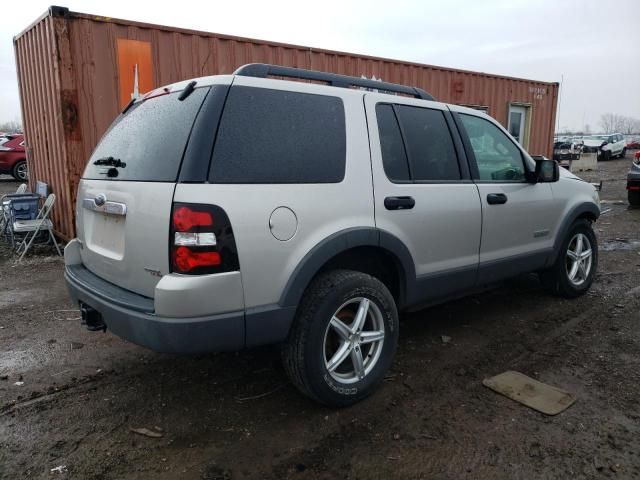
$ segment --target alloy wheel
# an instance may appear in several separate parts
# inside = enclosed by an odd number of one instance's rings
[[[354,383],[362,380],[372,371],[379,359],[384,344],[385,330],[383,314],[375,302],[363,297],[358,297],[350,300],[339,307],[333,315],[326,329],[324,339],[324,355],[325,367],[333,379],[343,383]]]
[[[593,259],[593,253],[591,243],[588,237],[582,233],[576,233],[569,243],[566,254],[566,271],[570,282],[575,286],[580,286],[587,280],[591,271]]]
[[[25,179],[26,181],[28,176],[27,167],[26,163],[22,163],[17,166],[16,170],[16,174],[19,180],[24,181]]]

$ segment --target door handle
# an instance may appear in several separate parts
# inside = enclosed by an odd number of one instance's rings
[[[487,195],[487,203],[492,205],[497,204],[505,204],[508,200],[507,196],[503,193],[491,193]]]
[[[400,196],[398,197],[386,197],[384,200],[384,205],[387,210],[401,210],[412,209],[415,205],[415,201],[413,197],[407,196]]]

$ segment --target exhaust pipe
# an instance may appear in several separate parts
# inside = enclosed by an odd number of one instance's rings
[[[86,326],[87,330],[92,331],[101,331],[105,332],[107,327],[103,320],[102,315],[97,311],[88,305],[84,303],[80,302],[81,323]]]

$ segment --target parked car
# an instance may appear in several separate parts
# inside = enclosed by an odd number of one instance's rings
[[[478,110],[436,102],[428,93],[415,88],[359,78],[269,65],[246,65],[232,75],[200,78],[158,89],[135,101],[118,117],[93,152],[78,187],[77,236],[65,249],[65,279],[89,330],[109,329],[123,338],[158,351],[186,353],[234,350],[265,344],[282,343],[283,363],[293,383],[308,396],[330,406],[345,406],[361,400],[378,388],[391,364],[398,341],[399,311],[449,299],[524,272],[537,272],[551,292],[574,298],[588,291],[596,271],[598,251],[592,224],[600,215],[598,194],[592,185],[559,168],[557,162],[542,158],[536,161],[494,119]]]
[[[640,151],[635,153],[631,168],[627,176],[627,182],[628,200],[630,205],[636,207],[640,207]]]
[[[9,174],[19,181],[26,181],[28,178],[24,137],[22,134],[6,134],[0,137],[0,174]]]
[[[626,149],[630,150],[633,149],[640,149],[640,140],[636,139],[631,139],[627,141],[626,145]]]
[[[619,134],[610,134],[608,135],[597,135],[589,136],[584,138],[583,152],[587,153],[592,152],[596,152],[598,156],[598,160],[608,160],[614,158],[624,158],[626,154],[626,144],[623,135]]]

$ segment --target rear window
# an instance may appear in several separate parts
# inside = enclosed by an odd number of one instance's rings
[[[233,86],[230,91],[223,113],[213,154],[209,180],[213,183],[264,183],[268,184],[307,183],[337,183],[343,180],[345,172],[346,145],[344,108],[342,100],[338,97],[238,86]]]
[[[209,88],[198,88],[183,101],[178,100],[180,92],[155,97],[136,104],[125,114],[118,117],[104,136],[94,151],[82,177],[87,179],[170,182],[176,181],[187,141],[197,113]],[[115,168],[118,174],[114,177],[109,176],[109,172],[114,166],[104,165],[106,159],[120,160],[126,165]]]

